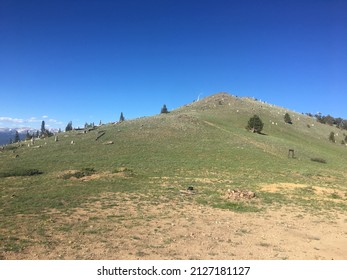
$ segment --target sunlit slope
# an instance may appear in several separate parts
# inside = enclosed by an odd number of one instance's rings
[[[117,124],[107,124],[85,134],[81,131],[65,132],[58,134],[58,141],[54,142],[54,137],[35,141],[35,146],[42,146],[39,148],[27,147],[27,143],[12,152],[19,156],[15,159],[12,154],[6,151],[1,156],[1,169],[5,171],[18,168],[37,168],[45,173],[89,167],[99,170],[111,170],[117,166],[129,166],[144,176],[162,176],[188,172],[199,172],[206,170],[220,172],[231,172],[245,169],[270,171],[307,169],[318,170],[344,171],[347,165],[347,148],[339,143],[344,139],[343,131],[331,126],[320,124],[313,118],[272,105],[246,98],[241,98],[221,93],[206,98],[171,111],[170,113],[130,120]],[[259,115],[264,124],[263,134],[253,134],[245,129],[248,119],[255,114]],[[337,143],[331,143],[328,139],[330,131],[335,131]],[[283,117],[287,111],[290,115],[294,124],[286,124]],[[311,158],[324,158],[328,164],[314,163]],[[288,149],[294,149],[296,158],[288,160]],[[109,140],[114,143],[108,145]],[[104,131],[104,136],[99,137]]]

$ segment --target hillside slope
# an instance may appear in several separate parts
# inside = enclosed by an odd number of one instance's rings
[[[50,258],[56,258],[61,249],[53,240],[58,233],[65,232],[72,238],[79,239],[86,234],[98,234],[105,237],[107,225],[115,226],[125,220],[136,222],[140,217],[151,220],[167,211],[168,206],[174,209],[203,209],[198,207],[218,208],[241,212],[262,212],[285,207],[293,207],[305,213],[323,213],[330,216],[337,211],[345,215],[347,208],[347,147],[340,144],[345,132],[334,127],[318,123],[313,118],[272,105],[246,98],[240,98],[224,93],[220,93],[181,107],[168,113],[125,121],[120,123],[103,125],[86,133],[77,130],[57,134],[57,142],[54,137],[36,140],[33,146],[30,142],[7,146],[0,154],[0,164],[1,214],[4,218],[1,222],[0,238],[3,242],[4,258],[27,258],[21,252],[33,247],[41,248],[37,258],[45,258],[48,249],[53,252]],[[248,119],[257,113],[265,123],[263,134],[254,134],[245,129]],[[95,219],[101,223],[96,231],[84,227],[88,222],[78,223],[96,212],[100,213]],[[284,123],[284,115],[288,111],[293,121],[292,125]],[[330,143],[328,138],[331,131],[335,131],[337,143]],[[77,249],[67,254],[69,258],[74,258],[79,254]],[[288,158],[288,149],[295,149],[295,158]],[[312,158],[323,158],[327,163],[315,162]],[[244,198],[243,194],[255,193],[250,199]],[[48,239],[52,244],[42,247]],[[346,253],[339,251],[340,257],[344,258]],[[125,213],[137,218],[125,218]],[[164,206],[160,212],[155,207]],[[146,214],[150,206],[155,208]],[[235,198],[235,193],[243,195]],[[151,256],[162,258],[160,254]],[[120,206],[123,214],[119,215]],[[17,238],[7,238],[13,235]],[[130,235],[125,233],[124,238]]]
[[[346,171],[347,161],[347,148],[340,143],[346,132],[333,127],[316,122],[313,118],[272,105],[246,98],[240,98],[224,93],[220,93],[182,107],[165,114],[131,120],[116,124],[104,125],[85,134],[81,130],[58,134],[58,142],[54,142],[54,137],[43,140],[36,140],[35,145],[41,148],[26,147],[30,143],[25,143],[14,151],[18,158],[13,159],[10,151],[4,151],[1,156],[2,171],[28,167],[40,169],[45,173],[87,167],[92,167],[98,170],[109,170],[123,164],[130,165],[138,172],[148,176],[155,174],[168,175],[177,174],[177,169],[193,172],[197,170],[217,170],[225,172],[232,172],[242,167],[256,170],[267,167],[267,172],[288,168],[302,172],[302,168],[316,171],[323,170],[329,173]],[[245,129],[248,119],[254,114],[259,115],[264,123],[263,135],[253,134]],[[324,158],[329,163],[324,165],[311,162],[311,158]],[[283,116],[287,112],[292,116],[293,124],[285,124]],[[335,131],[337,143],[333,144],[328,139],[330,131]],[[295,149],[296,159],[288,159],[288,149]],[[108,141],[113,141],[113,145],[103,145]],[[100,132],[106,133],[96,141]]]

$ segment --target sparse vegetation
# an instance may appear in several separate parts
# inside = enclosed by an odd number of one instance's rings
[[[63,179],[77,178],[78,179],[88,176],[89,176],[95,173],[96,172],[94,168],[83,168],[83,169],[79,171],[75,171],[73,172],[67,173],[63,175]]]
[[[259,229],[271,224],[271,235],[283,229],[279,213],[296,216],[301,213],[302,218],[286,217],[286,223],[297,226],[306,223],[310,213],[326,215],[346,211],[346,167],[345,146],[330,144],[326,139],[333,127],[317,123],[305,116],[290,113],[296,124],[291,126],[283,124],[284,110],[251,100],[233,97],[224,94],[210,97],[172,111],[168,114],[130,120],[120,124],[106,124],[86,134],[76,130],[59,135],[59,142],[52,139],[35,139],[35,146],[7,145],[0,153],[0,199],[1,209],[0,234],[2,258],[111,258],[171,258],[175,252],[181,258],[193,258],[196,253],[173,251],[192,241],[200,249],[213,242],[210,254],[219,253],[218,257],[230,257],[232,252],[239,257],[238,251],[230,251],[238,248],[245,249],[242,238],[253,238],[252,244],[269,243],[269,247],[261,245],[263,250],[274,248],[272,240],[260,238]],[[244,128],[250,116],[261,110],[262,125],[276,123],[265,127],[269,136],[261,137],[247,132]],[[288,160],[287,153],[289,148],[295,149],[297,160]],[[225,195],[230,190],[240,190],[237,200]],[[256,193],[255,198],[245,199],[242,190]],[[214,232],[224,232],[224,236],[208,236]],[[323,229],[312,222],[312,230]],[[336,139],[339,143],[344,137],[336,134]],[[166,239],[176,246],[166,246]],[[103,145],[109,141],[113,141],[114,145]],[[102,141],[94,141],[102,134]],[[308,131],[307,124],[312,124],[312,128]],[[116,230],[118,238],[113,238]],[[223,255],[224,247],[228,255]],[[222,106],[217,105],[223,99]],[[243,229],[236,235],[237,229]]]

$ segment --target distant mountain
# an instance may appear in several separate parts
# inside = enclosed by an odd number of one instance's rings
[[[11,139],[14,140],[15,136],[15,132],[18,131],[19,135],[21,140],[24,140],[26,136],[27,131],[29,131],[30,134],[36,133],[38,129],[34,129],[29,127],[21,127],[19,128],[0,128],[0,145],[2,145],[9,144]],[[57,133],[58,131],[58,129],[50,129],[49,131],[53,133]]]
[[[14,140],[15,136],[15,132],[18,131],[19,135],[21,140],[24,140],[26,136],[27,131],[29,131],[29,133],[32,133],[37,131],[38,130],[27,127],[22,127],[20,128],[0,128],[0,145],[9,144],[11,139]]]

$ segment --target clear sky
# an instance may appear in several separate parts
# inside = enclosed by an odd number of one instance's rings
[[[164,103],[170,110],[191,102],[195,99],[223,91],[240,96],[250,96],[300,112],[320,112],[347,119],[347,0],[258,0],[48,0],[0,0],[0,127],[14,127],[29,126],[39,128],[42,120],[46,120],[46,127],[64,128],[70,120],[74,126],[83,126],[85,122],[102,122],[118,121],[121,111],[127,119],[158,114]]]

